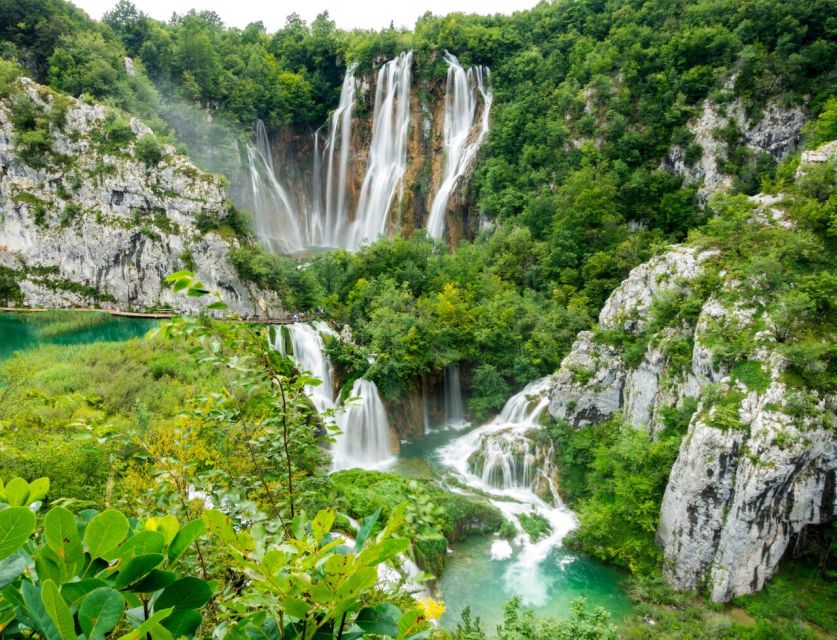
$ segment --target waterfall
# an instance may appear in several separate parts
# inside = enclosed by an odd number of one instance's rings
[[[469,424],[465,421],[464,408],[462,396],[460,380],[459,364],[452,364],[445,367],[444,371],[445,413],[445,427],[463,428]]]
[[[398,57],[386,63],[378,72],[372,126],[372,135],[366,172],[361,189],[358,207],[345,244],[348,249],[356,249],[366,242],[374,241],[384,234],[386,230],[391,206],[397,193],[401,192],[407,164],[407,146],[410,116],[412,52],[402,52]]]
[[[350,395],[357,399],[344,408],[337,418],[337,422],[342,432],[337,438],[333,446],[333,470],[354,468],[380,468],[392,460],[394,453],[392,447],[391,434],[385,409],[379,395],[377,387],[371,380],[360,378],[354,382]]]
[[[277,330],[274,348],[284,356],[292,358],[297,364],[299,369],[322,381],[322,384],[315,386],[309,385],[305,387],[306,394],[314,403],[317,410],[321,412],[334,407],[334,396],[330,361],[325,352],[323,335],[337,336],[337,335],[326,323],[317,320],[313,324],[301,323],[291,324]],[[286,329],[290,344],[286,344],[283,334]]]
[[[445,170],[442,182],[432,204],[427,224],[428,234],[433,238],[442,239],[445,229],[445,216],[449,199],[458,181],[464,174],[479,148],[489,128],[489,114],[493,99],[493,95],[489,84],[490,72],[488,68],[480,66],[472,67],[466,72],[460,65],[456,57],[445,51],[445,59],[448,64],[444,119]],[[479,98],[482,102],[481,115],[478,128],[475,123]]]
[[[313,201],[315,205],[311,215],[310,233],[308,239],[309,245],[332,247],[339,247],[345,243],[348,224],[347,189],[347,179],[351,141],[352,113],[355,97],[356,83],[354,73],[356,65],[348,66],[342,85],[339,104],[330,117],[327,141],[321,157],[315,133],[315,173]],[[326,176],[324,191],[321,179],[321,165],[325,164]]]
[[[575,515],[561,503],[552,478],[551,460],[553,453],[547,445],[539,445],[531,439],[531,432],[539,428],[538,422],[547,407],[551,378],[547,377],[531,383],[507,401],[501,413],[492,421],[453,441],[440,450],[441,461],[459,475],[464,484],[496,498],[492,502],[515,527],[517,534],[514,540],[519,552],[506,570],[504,578],[508,590],[521,596],[526,603],[541,607],[547,600],[545,581],[534,579],[540,565],[576,524]],[[550,533],[540,540],[532,541],[522,527],[520,517],[524,515],[536,514],[544,518],[550,526]],[[511,546],[503,540],[496,540],[492,546],[492,558],[505,559],[511,555]],[[550,503],[539,496],[548,493]]]
[[[262,121],[258,120],[256,124],[255,144],[246,146],[253,201],[254,226],[258,238],[273,251],[287,254],[299,252],[306,247],[303,228],[288,195],[276,177],[273,164],[272,154],[266,130]]]

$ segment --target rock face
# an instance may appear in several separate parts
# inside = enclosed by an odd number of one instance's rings
[[[705,99],[700,116],[688,123],[688,128],[701,152],[697,160],[689,160],[687,149],[679,145],[672,146],[663,163],[664,168],[684,177],[687,183],[699,183],[698,196],[704,203],[710,194],[717,191],[728,191],[732,185],[732,178],[721,170],[720,163],[726,156],[726,145],[719,137],[719,131],[731,123],[735,124],[743,139],[743,143],[757,153],[766,153],[779,161],[798,147],[805,115],[798,107],[786,109],[775,103],[768,104],[756,121],[748,118],[743,104],[738,98],[723,107],[709,99]],[[733,87],[731,81],[727,88]]]
[[[188,267],[212,290],[217,290],[234,311],[245,316],[271,317],[283,313],[277,296],[247,286],[239,277],[227,254],[237,241],[227,241],[215,232],[203,233],[197,227],[199,219],[220,225],[227,215],[227,203],[219,178],[199,171],[171,147],[162,147],[159,157],[143,162],[138,155],[136,141],[153,133],[134,117],[128,123],[131,131],[122,130],[123,142],[107,144],[119,122],[105,107],[59,97],[23,78],[21,91],[0,104],[0,265],[14,274],[25,305],[53,307],[96,306],[111,309],[143,311],[166,307],[181,311],[194,311],[207,301],[172,294],[163,281],[168,274]],[[56,116],[49,126],[47,161],[37,162],[21,159],[20,142],[23,132],[13,126],[15,101],[28,101],[46,118],[61,108],[55,101],[66,101],[63,123]]]
[[[661,428],[659,416],[661,407],[672,405],[677,398],[696,395],[696,375],[687,375],[672,386],[662,385],[666,367],[666,358],[659,346],[649,346],[638,366],[628,367],[621,350],[597,340],[592,332],[581,332],[558,372],[550,398],[550,414],[577,427],[594,424],[609,418],[618,410],[624,409],[626,421],[633,426],[655,432]],[[716,254],[706,251],[702,253],[687,247],[676,247],[671,250],[634,269],[609,297],[600,313],[599,326],[602,331],[636,333],[644,329],[649,319],[649,310],[655,297],[682,289],[684,283],[700,273],[701,265]],[[662,336],[663,342],[676,336]]]
[[[808,525],[826,522],[837,516],[837,440],[834,433],[836,399],[805,388],[789,387],[782,376],[785,367],[768,320],[758,315],[756,301],[735,293],[739,283],[721,273],[723,285],[696,298],[700,311],[691,323],[676,319],[662,328],[652,322],[652,302],[666,296],[691,296],[697,278],[718,254],[687,247],[677,247],[633,270],[627,279],[614,291],[601,311],[597,332],[581,332],[556,376],[550,397],[549,413],[575,427],[598,423],[620,413],[624,425],[648,431],[653,439],[664,426],[663,414],[672,408],[695,407],[663,497],[657,539],[664,551],[666,576],[674,587],[685,590],[705,587],[713,600],[721,602],[759,590],[775,571],[793,536]],[[746,363],[759,375],[748,378],[724,367],[712,353],[719,336],[739,333],[752,334],[757,351]],[[777,208],[779,198],[752,197],[756,208],[752,223],[788,228],[790,223]],[[824,162],[818,155],[812,162]]]
[[[759,590],[774,572],[792,537],[806,525],[826,522],[836,515],[835,482],[837,478],[837,442],[832,431],[821,418],[793,419],[788,408],[789,390],[778,379],[781,367],[772,368],[770,386],[763,392],[749,391],[739,383],[735,390],[746,394],[739,409],[741,424],[736,428],[719,428],[712,420],[712,411],[699,410],[689,429],[671,473],[663,501],[657,535],[664,548],[669,579],[676,588],[691,590],[705,584],[712,599],[719,602]],[[815,410],[823,415],[834,411],[821,400]]]

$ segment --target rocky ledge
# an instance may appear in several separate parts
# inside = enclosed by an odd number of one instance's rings
[[[228,256],[237,243],[235,236],[210,230],[223,228],[230,209],[219,178],[199,170],[170,146],[158,143],[151,130],[140,121],[104,107],[57,94],[24,78],[14,93],[0,101],[0,268],[6,284],[6,304],[37,307],[92,307],[136,311],[167,309],[195,312],[204,301],[172,294],[163,282],[167,275],[181,269],[191,269],[210,289],[218,291],[234,311],[248,317],[278,317],[283,312],[277,295],[259,290],[241,280]]]

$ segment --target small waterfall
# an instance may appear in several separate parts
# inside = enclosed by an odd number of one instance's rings
[[[410,117],[410,100],[412,52],[402,52],[398,57],[386,63],[378,72],[372,127],[372,135],[366,172],[362,186],[357,211],[346,242],[346,248],[355,249],[382,236],[386,231],[390,210],[397,192],[400,196],[407,164],[407,145]]]
[[[445,426],[457,428],[462,428],[468,425],[465,419],[464,406],[461,389],[459,364],[452,364],[445,367],[444,372],[445,412]]]
[[[326,323],[320,321],[316,321],[311,324],[303,323],[294,323],[279,329],[276,333],[277,339],[273,347],[285,356],[293,359],[297,364],[300,370],[308,372],[323,383],[317,386],[306,386],[306,393],[314,403],[319,413],[334,407],[334,395],[331,371],[331,363],[325,352],[323,335],[338,336]],[[285,344],[283,333],[286,329],[288,333],[289,344]]]
[[[489,68],[480,66],[472,67],[466,72],[460,65],[456,57],[445,51],[445,59],[448,65],[444,120],[445,172],[442,182],[432,204],[427,224],[428,234],[433,238],[442,239],[445,229],[445,216],[450,196],[460,178],[464,175],[489,129],[489,115],[493,97],[489,82],[490,74]],[[478,128],[475,123],[479,98],[482,102],[481,116]]]
[[[424,433],[426,435],[431,432],[430,413],[428,393],[426,376],[423,373],[421,378],[422,388],[422,409]]]
[[[548,597],[544,581],[535,579],[539,566],[562,541],[566,534],[577,525],[574,514],[562,504],[552,479],[551,452],[547,446],[536,444],[527,434],[538,427],[538,422],[548,404],[548,393],[552,378],[546,377],[531,383],[507,401],[500,415],[492,421],[455,440],[440,450],[441,461],[447,466],[455,470],[465,484],[497,498],[491,501],[515,527],[518,532],[514,542],[519,548],[517,555],[507,569],[504,578],[508,592],[519,594],[527,604],[542,606]],[[548,536],[533,542],[522,528],[520,516],[536,514],[547,520],[551,530]],[[510,545],[498,539],[492,546],[492,557],[505,560],[510,554]],[[542,499],[539,494],[548,493],[551,503]],[[546,491],[534,491],[545,486]]]
[[[379,395],[377,387],[371,380],[360,378],[354,382],[351,392],[351,396],[358,399],[346,406],[337,417],[337,423],[342,432],[337,438],[333,446],[333,470],[354,468],[362,468],[369,469],[380,468],[392,460],[394,453],[392,447],[391,434],[385,409]]]
[[[339,105],[329,120],[328,138],[321,158],[315,133],[315,175],[313,200],[316,206],[311,215],[310,233],[308,240],[310,245],[333,247],[339,247],[345,243],[348,224],[347,179],[351,141],[352,113],[355,98],[356,84],[354,73],[356,65],[350,65],[346,71],[341,89]],[[324,192],[321,180],[321,163],[326,167],[326,178]]]
[[[277,179],[274,169],[271,149],[265,126],[259,119],[256,123],[255,144],[247,146],[247,150],[253,202],[254,226],[258,238],[273,251],[287,254],[299,252],[305,248],[304,232],[296,212],[285,190]]]

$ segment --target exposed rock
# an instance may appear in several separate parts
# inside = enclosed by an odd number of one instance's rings
[[[133,142],[126,142],[117,149],[106,149],[101,142],[109,111],[104,107],[71,99],[63,127],[50,126],[50,158],[42,167],[21,161],[16,147],[17,133],[13,129],[9,101],[0,102],[0,265],[15,270],[25,305],[53,307],[88,306],[137,311],[169,307],[182,311],[195,311],[207,301],[173,294],[163,281],[168,274],[189,267],[211,290],[219,291],[232,310],[245,316],[274,317],[283,313],[277,295],[247,286],[239,277],[227,254],[236,241],[228,241],[215,233],[203,233],[196,227],[199,217],[221,221],[227,216],[227,205],[220,179],[195,168],[187,159],[173,154],[173,147],[164,147],[162,161],[149,168],[137,157]],[[24,80],[23,92],[47,113],[56,98],[47,90]],[[149,127],[132,117],[129,126],[134,137],[151,134]]]
[[[736,124],[747,145],[756,152],[767,153],[779,161],[798,147],[805,116],[798,106],[788,110],[774,102],[770,102],[755,121],[748,118],[741,100],[737,99],[722,107],[710,99],[705,99],[700,116],[688,123],[688,128],[702,152],[700,158],[693,162],[689,162],[686,149],[679,145],[673,146],[663,162],[663,167],[685,178],[687,183],[701,183],[698,192],[699,199],[704,203],[710,194],[719,191],[728,191],[732,186],[732,178],[721,170],[720,162],[726,157],[726,144],[718,138],[717,133],[731,122]]]
[[[765,393],[749,392],[740,406],[741,427],[723,429],[711,424],[711,412],[699,412],[691,424],[671,473],[661,509],[658,540],[664,547],[667,577],[679,589],[694,589],[705,584],[712,599],[720,602],[761,589],[765,581],[772,576],[793,535],[799,533],[804,526],[827,521],[837,513],[837,503],[833,489],[837,472],[837,444],[831,429],[811,417],[800,422],[786,413],[787,387],[776,380],[779,371],[774,370],[774,381]],[[826,404],[821,401],[817,409],[826,414]]]
[[[649,334],[651,303],[662,294],[679,289],[687,294],[690,283],[716,254],[678,247],[640,266],[612,293],[600,314],[600,333],[581,332],[556,376],[550,394],[549,413],[575,427],[598,423],[621,411],[624,424],[646,430],[655,438],[661,431],[666,408],[686,408],[684,401],[690,398],[697,402],[664,495],[657,538],[664,550],[666,576],[677,589],[707,588],[712,599],[719,602],[759,590],[774,573],[790,542],[805,526],[824,523],[837,516],[837,442],[834,431],[836,398],[822,396],[806,388],[789,388],[783,378],[785,363],[776,345],[775,331],[756,298],[738,293],[742,283],[721,271],[722,288],[705,299],[693,327],[684,321]],[[750,362],[760,369],[752,388],[746,387],[713,352],[721,335],[752,334]],[[795,226],[782,210],[783,195],[754,197],[753,223],[789,229]],[[809,156],[811,162],[826,162],[837,153],[837,145]],[[680,348],[675,367],[667,349],[675,340]],[[646,349],[637,363],[636,348]]]

